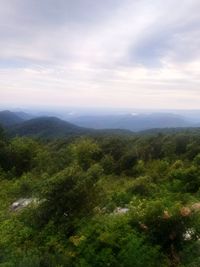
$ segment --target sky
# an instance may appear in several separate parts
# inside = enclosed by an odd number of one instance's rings
[[[172,109],[199,109],[200,105],[200,0],[194,0],[88,0],[0,0],[0,107],[23,107],[28,106],[35,107],[40,106],[52,108],[56,106],[65,107],[74,106],[78,107]]]

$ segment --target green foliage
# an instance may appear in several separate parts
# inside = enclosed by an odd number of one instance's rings
[[[24,138],[16,138],[11,141],[11,142],[8,148],[8,152],[9,162],[9,167],[16,176],[19,176],[26,172],[30,171],[33,165],[33,160],[36,154],[38,149],[38,145],[37,142],[33,141],[32,139]]]
[[[112,217],[108,217],[98,218],[93,221],[81,232],[79,236],[71,237],[71,241],[75,247],[73,249],[76,256],[75,262],[75,266],[95,266],[102,267],[106,265],[120,267],[129,267],[133,266],[137,267],[148,266],[146,267],[166,266],[167,261],[165,259],[163,255],[159,250],[159,247],[154,247],[147,243],[143,237],[139,237],[137,233],[130,226],[126,218],[113,216]]]
[[[43,187],[42,194],[42,199],[44,199],[40,207],[39,216],[40,224],[44,219],[44,222],[51,220],[49,219],[56,221],[56,223],[60,223],[69,222],[78,217],[91,214],[96,203],[98,195],[98,189],[97,182],[101,174],[101,167],[97,165],[94,165],[85,172],[78,166],[74,164],[74,166],[69,167],[54,176],[49,180],[46,183]]]
[[[197,154],[193,161],[196,166],[200,166],[200,154]]]
[[[128,188],[127,192],[128,192],[135,195],[139,195],[144,197],[147,196],[151,196],[154,192],[156,189],[156,185],[153,183],[151,178],[147,176],[144,176],[136,178],[132,186]]]
[[[90,166],[101,159],[101,155],[102,155],[101,151],[97,143],[89,139],[85,139],[85,138],[72,145],[71,147],[73,155],[73,156],[77,163],[78,164],[84,169],[82,170],[87,170]]]
[[[138,159],[134,152],[130,153],[131,152],[127,153],[121,157],[118,164],[119,164],[119,167],[120,173],[123,172],[127,174],[127,175],[131,175],[133,173],[132,171],[134,167],[137,163],[137,159]]]
[[[0,128],[0,266],[5,267],[80,267],[102,267],[106,266],[121,267],[195,267],[200,265],[199,253],[200,247],[200,139],[198,133],[190,133],[162,134],[127,137],[98,136],[93,138],[63,139],[51,141],[38,141],[28,138],[20,138],[8,139]],[[27,205],[15,208],[16,203],[22,199],[28,199]]]
[[[108,174],[112,174],[114,172],[115,168],[115,163],[113,157],[110,155],[106,155],[102,158],[101,163],[101,164],[103,168],[105,173]]]

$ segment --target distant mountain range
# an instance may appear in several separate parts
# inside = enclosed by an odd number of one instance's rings
[[[56,117],[41,117],[30,119],[30,115],[23,113],[18,113],[7,111],[2,111],[0,114],[0,123],[7,132],[11,137],[18,136],[23,136],[39,138],[46,138],[50,139],[55,138],[72,137],[86,135],[97,135],[101,134],[102,135],[107,134],[124,135],[131,134],[131,131],[118,129],[112,130],[113,129],[102,130],[98,130],[87,128],[81,127],[60,119]]]
[[[40,118],[36,118],[29,120],[25,121],[22,123],[20,123],[9,128],[9,133],[13,136],[27,136],[45,138],[52,138],[56,137],[57,138],[71,136],[84,135],[90,133],[92,130],[77,126],[67,122],[59,119],[55,117],[38,117]]]
[[[4,110],[6,111],[0,111],[0,125],[2,125],[4,127],[8,127],[12,126],[16,124],[19,124],[23,122],[32,118],[33,118],[33,116],[24,112],[12,112],[8,110]]]
[[[185,127],[189,127],[196,126],[191,122],[184,118],[183,116],[174,114],[164,113],[153,113],[151,114],[132,114],[122,115],[100,116],[87,116],[75,117],[70,120],[73,123],[80,126],[85,127],[99,129],[123,129],[130,130],[136,132],[150,129],[155,128],[162,128]]]
[[[3,127],[7,127],[17,124],[22,123],[24,120],[24,118],[23,118],[16,113],[12,112],[5,110],[7,111],[1,111],[0,114],[0,123]]]
[[[27,136],[43,138],[56,138],[74,136],[104,134],[124,134],[128,135],[133,134],[133,132],[151,133],[162,132],[176,132],[180,130],[200,126],[187,120],[182,116],[173,114],[165,113],[139,114],[116,115],[104,116],[90,116],[74,117],[68,122],[55,117],[50,117],[46,116],[33,118],[33,116],[23,112],[0,111],[0,125],[2,125],[11,136]]]

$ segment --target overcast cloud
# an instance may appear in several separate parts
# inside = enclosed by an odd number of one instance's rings
[[[16,106],[35,106],[39,105],[52,106],[72,106],[154,108],[186,108],[190,109],[199,108],[200,104],[200,0],[170,0],[166,1],[156,0],[6,0],[0,0],[0,105]]]

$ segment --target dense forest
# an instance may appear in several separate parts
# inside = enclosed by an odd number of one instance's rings
[[[160,132],[129,135],[117,135],[113,136],[109,133],[102,135],[63,138],[47,140],[31,137],[10,137],[1,127],[0,134],[0,267],[7,267],[165,267],[195,267],[200,266],[200,136],[199,130],[159,133]]]

